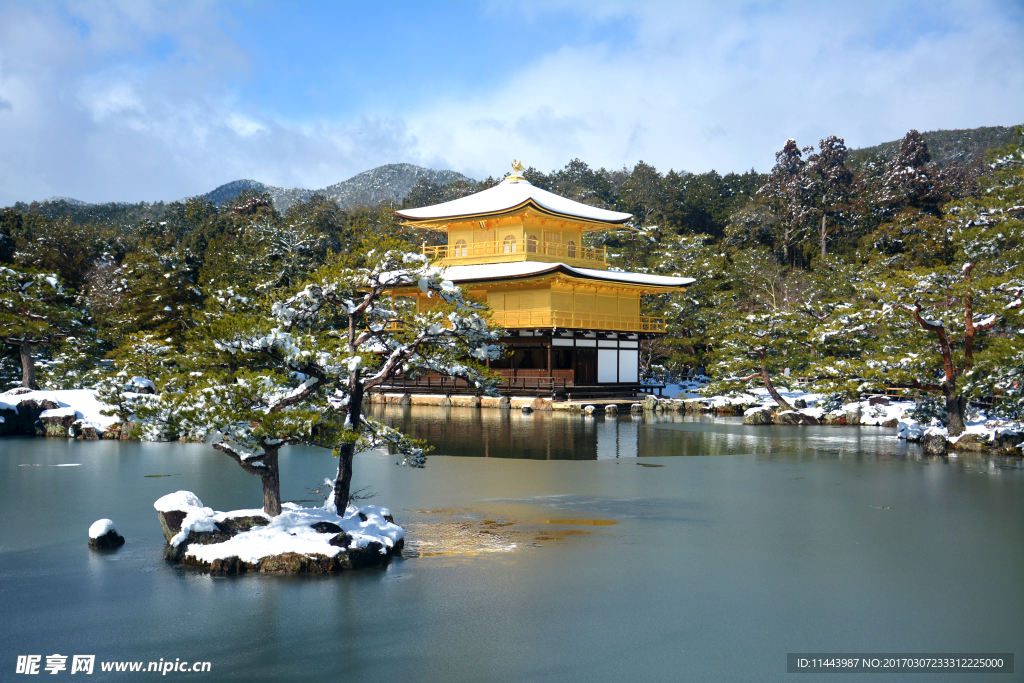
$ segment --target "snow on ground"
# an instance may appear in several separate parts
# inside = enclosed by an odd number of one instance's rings
[[[0,408],[16,408],[21,401],[32,400],[49,400],[57,403],[59,408],[55,410],[44,411],[42,415],[65,415],[68,409],[74,409],[77,418],[83,421],[83,426],[91,426],[101,433],[120,420],[115,416],[102,415],[100,411],[111,408],[99,400],[93,390],[85,389],[73,390],[40,390],[14,394],[10,391],[0,394]]]
[[[700,376],[692,380],[684,380],[678,383],[666,384],[661,397],[668,398],[686,399],[689,398],[699,398],[701,395],[697,392],[705,386],[711,379],[705,376]]]
[[[861,415],[859,424],[879,426],[895,420],[897,424],[897,438],[912,441],[920,441],[925,434],[940,434],[947,437],[947,428],[936,420],[930,425],[919,424],[911,415],[917,406],[913,400],[892,400],[886,405],[871,405],[869,398],[861,401],[848,403],[832,413],[838,415],[855,412],[859,406]],[[703,397],[696,395],[679,397],[689,400],[695,400],[712,407],[744,405],[752,406],[745,410],[744,416],[765,409],[774,409],[778,406],[763,387],[746,393],[724,396]],[[967,420],[964,435],[947,439],[954,444],[966,434],[981,434],[987,442],[1003,434],[1019,434],[1024,442],[1024,425],[1008,420],[990,418],[982,412],[978,412],[975,418]],[[820,394],[778,387],[778,391],[791,405],[802,398],[809,408],[793,411],[822,419],[826,412],[815,405],[824,397]]]
[[[743,405],[751,405],[757,410],[764,408],[773,408],[777,407],[775,400],[770,396],[766,388],[759,388],[748,392],[732,395],[718,395],[710,397],[704,397],[697,395],[688,398],[697,398],[702,403],[715,407]],[[791,390],[783,386],[777,388],[779,394],[791,404],[798,400],[804,400],[810,407],[822,398],[821,394],[799,390]]]
[[[189,531],[212,531],[216,529],[214,523],[237,517],[259,516],[271,520],[268,526],[257,526],[248,531],[242,532],[225,542],[206,545],[190,544],[185,554],[204,562],[236,556],[242,561],[255,563],[264,557],[287,553],[316,554],[333,557],[344,549],[328,544],[335,534],[317,532],[311,525],[321,522],[329,522],[337,525],[352,538],[349,548],[364,548],[373,542],[380,543],[382,555],[406,535],[403,528],[386,520],[391,512],[386,508],[370,505],[359,508],[350,505],[343,518],[325,508],[307,508],[291,503],[284,503],[282,513],[276,517],[267,516],[261,509],[218,512],[204,506],[192,492],[180,491],[159,499],[153,506],[159,511],[181,510],[187,512],[181,532],[171,539],[171,545],[178,546],[187,536]]]
[[[956,443],[965,436],[971,434],[976,434],[984,437],[982,441],[992,441],[1004,434],[1019,435],[1024,443],[1024,426],[1009,420],[990,418],[983,413],[978,413],[977,417],[965,421],[965,431],[960,435],[949,438],[947,428],[935,420],[929,425],[922,425],[912,418],[908,416],[899,423],[897,437],[911,441],[919,441],[927,434],[934,434],[946,437],[950,443]],[[1024,447],[1023,443],[1018,447]]]
[[[916,404],[913,400],[909,401],[892,401],[887,405],[871,405],[867,399],[859,402],[849,403],[843,406],[843,411],[848,413],[855,410],[859,405],[861,412],[860,424],[880,426],[887,421],[894,420],[899,421],[909,419],[906,415],[916,408]]]

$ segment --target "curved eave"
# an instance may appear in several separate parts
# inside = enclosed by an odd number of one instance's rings
[[[598,283],[603,285],[634,289],[641,289],[648,293],[685,292],[688,285],[696,281],[694,278],[675,278],[685,281],[679,284],[661,284],[611,277],[603,274],[626,274],[619,271],[601,271],[585,269],[576,269],[561,263],[556,263],[547,268],[531,272],[496,276],[492,274],[475,277],[466,277],[450,278],[455,285],[507,284],[556,279],[593,284]],[[394,287],[395,290],[417,288],[416,285]]]
[[[497,211],[469,214],[463,214],[422,219],[404,215],[401,210],[396,210],[396,215],[404,219],[403,225],[436,230],[447,230],[447,223],[480,220],[485,220],[510,216],[531,209],[550,217],[591,225],[595,230],[628,222],[633,216],[627,215],[624,219],[603,221],[555,211],[542,206],[531,197],[524,201],[514,206]]]

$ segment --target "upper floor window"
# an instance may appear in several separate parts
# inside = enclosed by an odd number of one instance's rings
[[[517,252],[517,244],[516,239],[513,235],[509,235],[504,238],[503,243],[503,252],[507,254]]]
[[[454,246],[453,257],[463,257],[468,256],[468,249],[466,240],[460,239],[456,241]]]
[[[536,235],[529,235],[526,242],[526,251],[529,253],[536,253],[538,249],[538,243]]]
[[[569,240],[566,245],[566,253],[568,258],[576,258],[576,246],[573,240]]]

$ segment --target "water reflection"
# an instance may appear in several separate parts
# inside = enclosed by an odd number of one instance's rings
[[[740,418],[707,417],[672,413],[635,415],[594,416],[558,411],[523,414],[519,411],[486,410],[421,406],[390,407],[374,406],[374,415],[387,423],[431,444],[436,455],[544,460],[604,460],[674,456],[753,455],[762,458],[825,459],[907,459],[947,463],[974,472],[997,473],[1006,469],[1021,469],[1021,459],[966,453],[941,458],[926,457],[920,445],[897,440],[893,429],[878,427],[790,426],[746,426]]]
[[[261,500],[259,481],[207,445],[7,438],[0,448],[0,611],[0,637],[9,653],[86,652],[102,660],[151,660],[184,654],[214,663],[214,681],[394,679],[424,681],[576,681],[689,680],[788,681],[782,654],[788,651],[1019,651],[1024,645],[1024,470],[990,458],[923,458],[919,448],[900,443],[886,429],[745,427],[737,420],[711,420],[674,415],[638,418],[418,408],[386,413],[387,420],[431,440],[438,450],[425,469],[395,467],[395,458],[376,451],[357,456],[353,488],[371,487],[407,529],[408,555],[384,570],[315,577],[213,577],[166,564],[152,501],[173,490],[190,489],[215,510],[251,507]],[[304,488],[322,481],[336,463],[323,449],[294,447],[282,452],[283,498],[309,498]],[[115,553],[91,553],[84,538],[90,521],[113,518],[129,542]],[[734,457],[648,457],[723,454]]]
[[[747,454],[766,454],[782,452],[826,452],[833,455],[866,451],[891,457],[904,457],[922,452],[920,446],[896,440],[893,430],[880,428],[806,427],[757,427],[743,425],[740,418],[713,418],[678,414],[648,415],[592,416],[558,411],[527,414],[511,411],[407,406],[403,408],[376,406],[375,415],[387,423],[429,443],[438,455],[559,460],[600,460],[658,456],[680,456]]]

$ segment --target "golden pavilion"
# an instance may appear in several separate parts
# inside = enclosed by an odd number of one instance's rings
[[[534,186],[521,176],[522,165],[514,161],[514,173],[492,188],[449,202],[396,212],[406,225],[446,233],[448,244],[423,247],[423,253],[444,269],[443,278],[463,287],[493,310],[492,322],[508,331],[502,342],[512,352],[489,366],[506,377],[505,391],[573,397],[636,393],[640,388],[640,342],[665,333],[665,319],[641,315],[641,295],[684,290],[693,279],[609,270],[605,248],[584,247],[584,235],[589,232],[617,229],[632,218],[631,214],[606,210],[573,201]],[[434,302],[414,292],[421,299],[417,305],[427,308]]]

